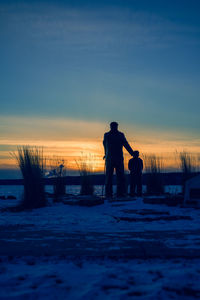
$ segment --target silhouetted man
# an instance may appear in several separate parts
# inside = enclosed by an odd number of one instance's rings
[[[125,195],[125,186],[124,169],[123,146],[124,146],[129,153],[133,156],[134,152],[128,143],[123,133],[118,131],[118,123],[114,122],[110,122],[110,131],[104,134],[104,138],[103,143],[105,151],[106,167],[106,197],[112,197],[112,181],[114,169],[116,170],[117,180],[117,196],[121,196],[120,197]]]

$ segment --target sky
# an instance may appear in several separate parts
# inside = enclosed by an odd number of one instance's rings
[[[76,166],[75,159],[82,155],[93,155],[98,171],[103,168],[103,154],[102,140],[104,132],[109,130],[109,122],[114,121],[119,122],[119,129],[124,132],[132,147],[144,154],[152,153],[163,156],[173,166],[172,157],[176,151],[188,151],[196,154],[200,152],[199,132],[200,128],[199,114],[200,108],[200,4],[198,0],[128,1],[113,0],[101,1],[58,1],[4,1],[0,1],[0,168],[12,167],[15,163],[9,153],[16,150],[17,145],[34,145],[43,146],[48,156],[64,156],[70,169]]]

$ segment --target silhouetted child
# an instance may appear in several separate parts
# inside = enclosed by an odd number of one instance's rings
[[[135,196],[136,194],[136,187],[137,189],[137,196],[141,196],[142,194],[142,175],[143,165],[143,161],[140,157],[139,159],[139,151],[134,151],[134,153],[133,158],[130,159],[128,165],[128,167],[130,171],[130,196]]]

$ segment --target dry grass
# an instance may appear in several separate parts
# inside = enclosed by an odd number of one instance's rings
[[[180,167],[182,174],[182,189],[184,194],[185,188],[185,184],[187,180],[191,178],[194,174],[194,173],[198,171],[198,162],[196,158],[191,153],[184,151],[180,152],[179,155]]]
[[[14,154],[23,177],[24,181],[24,196],[23,201],[21,206],[25,209],[29,209],[42,207],[46,205],[45,195],[44,178],[44,167],[45,161],[43,155],[43,149],[36,147],[22,146],[17,148],[17,154]]]
[[[180,162],[180,166],[181,170],[184,174],[190,174],[196,171],[197,167],[196,160],[192,155],[191,153],[184,151],[183,151],[179,153]]]
[[[163,172],[162,164],[162,160],[154,155],[148,155],[147,157],[146,155],[144,160],[146,172],[148,173],[147,182],[147,194],[152,195],[159,195],[163,194],[164,190],[164,187],[162,179],[162,170]]]
[[[80,174],[81,182],[80,181],[81,187],[80,194],[83,195],[93,195],[94,193],[94,186],[93,182],[92,175],[94,172],[94,158],[90,155],[82,155],[76,162],[78,169]]]

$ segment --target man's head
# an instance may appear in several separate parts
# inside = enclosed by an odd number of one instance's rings
[[[136,158],[140,157],[139,156],[139,151],[134,151],[134,155],[132,155]]]
[[[110,128],[113,132],[114,131],[118,130],[118,123],[116,122],[111,122],[110,124]]]

